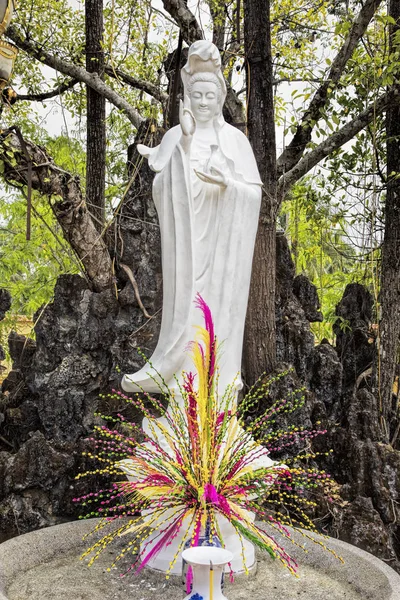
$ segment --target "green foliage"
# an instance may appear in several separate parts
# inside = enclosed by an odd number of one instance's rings
[[[0,257],[1,263],[0,286],[9,290],[13,299],[11,312],[31,317],[38,309],[42,305],[51,299],[55,282],[59,274],[67,272],[78,272],[79,268],[71,250],[63,239],[62,234],[48,204],[35,193],[33,201],[31,240],[27,241],[25,236],[26,220],[26,200],[23,195],[11,193],[9,189],[7,195],[3,194],[0,200],[0,212],[2,220],[0,230]]]
[[[15,190],[5,187],[0,196],[0,286],[9,290],[13,299],[11,314],[31,317],[40,307],[51,299],[55,282],[60,273],[80,272],[80,266],[70,247],[64,239],[61,229],[54,216],[47,198],[42,197],[34,191],[32,201],[32,217],[31,240],[26,240],[27,203],[24,191]],[[47,139],[47,147],[60,167],[78,173],[84,174],[84,155],[79,143],[64,137],[53,139]]]
[[[335,306],[346,284],[354,279],[371,285],[379,239],[377,232],[381,226],[380,194],[384,186],[377,177],[385,160],[385,136],[382,119],[377,118],[371,127],[357,136],[353,143],[333,153],[323,166],[330,172],[317,172],[312,186],[307,182],[296,187],[282,211],[297,270],[305,272],[318,287],[326,322],[317,326],[320,336],[328,336]],[[316,89],[328,76],[333,60],[362,4],[359,0],[283,0],[273,3],[271,12],[276,118],[280,128],[277,146],[285,146],[295,131]],[[1,252],[3,264],[0,274],[0,284],[10,288],[14,297],[14,312],[30,314],[51,297],[53,283],[59,272],[79,270],[79,266],[65,243],[45,199],[35,194],[32,237],[30,244],[24,241],[26,202],[23,195],[6,191],[0,200]],[[171,18],[152,1],[111,0],[104,3],[104,47],[106,64],[135,77],[157,85],[165,92],[168,80],[160,71],[168,52],[176,48],[178,29]],[[362,111],[395,80],[398,70],[400,39],[389,57],[388,28],[391,22],[382,5],[346,67],[337,88],[329,89],[327,102],[309,145],[311,149]],[[24,135],[47,148],[61,168],[81,176],[83,190],[85,185],[85,85],[78,84],[57,98],[44,103],[21,101],[2,113],[3,126],[18,125]],[[61,0],[39,0],[34,3],[21,3],[13,22],[26,37],[42,45],[45,51],[84,67],[84,4]],[[127,182],[126,149],[134,140],[135,131],[123,113],[109,104],[107,110],[106,212],[108,220],[123,197]],[[237,1],[202,0],[193,11],[209,38],[211,26],[208,16],[211,11],[216,17],[216,25],[225,29],[226,37],[223,57],[227,75],[239,89],[243,87],[241,68],[244,64],[243,35],[237,36]],[[19,52],[12,84],[19,93],[35,94],[53,89],[68,78],[44,66],[24,52]],[[141,90],[130,87],[117,78],[105,75],[106,83],[125,98],[143,117],[153,116],[162,124],[164,107]],[[372,241],[356,247],[348,238],[359,217],[361,205],[363,209],[362,219]],[[54,122],[55,110],[62,134],[55,136],[46,122]],[[234,65],[239,69],[233,79]],[[239,17],[243,18],[243,1]]]
[[[293,188],[290,199],[283,203],[280,218],[280,222],[289,240],[292,255],[297,273],[304,273],[317,288],[324,320],[322,323],[313,323],[312,329],[318,341],[324,338],[333,339],[332,325],[337,319],[335,309],[342,296],[346,285],[353,282],[359,282],[373,289],[374,271],[378,250],[362,253],[357,249],[358,233],[352,229],[346,208],[333,203],[330,195],[314,188],[308,179]]]

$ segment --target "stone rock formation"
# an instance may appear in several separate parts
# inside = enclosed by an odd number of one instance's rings
[[[129,173],[134,179],[127,200],[108,234],[108,241],[117,273],[116,290],[93,292],[85,279],[77,275],[64,275],[57,280],[53,300],[43,312],[35,327],[36,343],[12,332],[9,338],[10,354],[13,362],[12,369],[2,386],[0,405],[0,540],[63,520],[76,518],[77,514],[72,498],[85,490],[88,483],[74,480],[84,464],[81,454],[95,421],[94,412],[99,406],[99,394],[119,387],[120,373],[137,370],[144,363],[136,348],[150,355],[156,343],[160,320],[161,294],[160,242],[155,210],[150,193],[152,176],[146,164],[138,170],[138,155],[132,147],[129,156]],[[153,318],[145,318],[132,284],[132,277],[140,292],[140,300]],[[0,296],[0,311],[9,310],[10,298],[3,290]],[[139,135],[154,137],[152,126],[148,122]],[[116,409],[104,402],[104,413]]]
[[[6,313],[9,309],[11,305],[11,297],[8,291],[4,289],[0,288],[0,322],[4,319]],[[4,361],[6,356],[4,348],[0,344],[0,376],[5,367],[1,367],[1,362]]]

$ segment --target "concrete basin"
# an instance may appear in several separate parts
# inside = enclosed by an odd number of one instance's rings
[[[81,537],[93,529],[94,521],[77,521],[39,530],[7,541],[0,545],[0,600],[181,600],[185,595],[178,577],[172,577],[167,581],[162,574],[145,570],[136,575],[120,576],[129,563],[120,564],[120,568],[106,572],[119,548],[110,545],[101,558],[90,568],[79,557],[89,544]],[[346,560],[344,565],[327,552],[295,533],[306,548],[306,553],[290,543],[285,542],[286,548],[293,557],[297,558],[300,565],[298,579],[289,574],[279,561],[273,560],[267,555],[258,553],[258,570],[249,577],[238,576],[233,584],[227,583],[224,594],[231,600],[400,600],[400,576],[391,568],[373,556],[346,543],[331,538],[324,541]]]

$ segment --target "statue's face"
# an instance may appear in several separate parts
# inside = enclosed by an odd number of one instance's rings
[[[217,86],[212,82],[197,81],[193,84],[190,95],[191,105],[191,109],[196,120],[202,122],[210,121],[217,115],[219,110],[218,93]]]

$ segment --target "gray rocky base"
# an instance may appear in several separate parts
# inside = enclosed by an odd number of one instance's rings
[[[84,561],[79,560],[80,553],[88,546],[88,541],[82,542],[82,535],[93,528],[92,522],[78,521],[44,529],[12,539],[0,545],[0,600],[158,600],[180,600],[185,596],[179,578],[174,577],[167,581],[164,575],[145,570],[138,575],[119,576],[125,567],[121,562],[118,569],[106,572],[119,550],[111,545],[90,569]],[[398,600],[400,596],[400,576],[384,563],[371,555],[345,543],[329,538],[325,543],[344,558],[344,564],[316,545],[300,536],[300,541],[307,547],[307,553],[290,543],[288,549],[291,555],[299,559],[300,566],[298,579],[290,575],[278,561],[274,561],[264,554],[258,554],[258,569],[248,577],[238,576],[233,584],[227,583],[225,592],[229,600],[265,600],[327,600]]]

